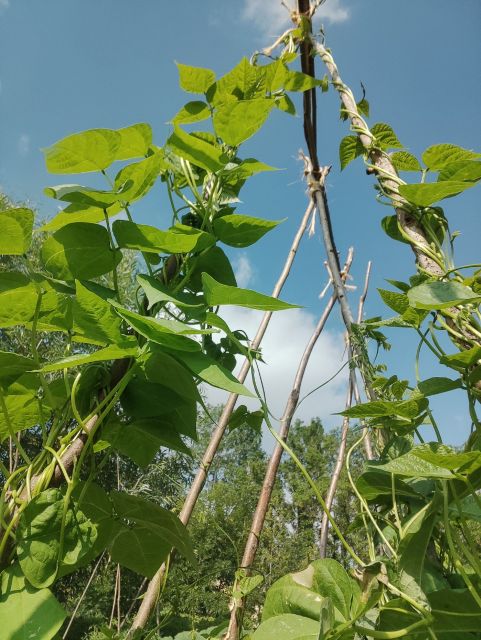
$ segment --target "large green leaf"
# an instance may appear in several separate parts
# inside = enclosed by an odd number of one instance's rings
[[[65,611],[49,589],[42,589],[38,590],[30,586],[23,575],[19,565],[15,564],[4,570],[1,575],[0,606],[1,634],[4,640],[50,640],[57,634],[66,616]]]
[[[243,384],[239,383],[235,377],[226,369],[217,363],[217,362],[201,352],[194,353],[178,352],[174,356],[183,363],[197,376],[202,380],[213,386],[229,391],[229,392],[250,397],[255,397]]]
[[[210,86],[215,82],[216,78],[214,71],[206,68],[195,67],[177,63],[176,62],[179,74],[179,85],[184,91],[192,93],[205,94]]]
[[[92,353],[73,355],[47,364],[42,367],[41,371],[45,373],[57,371],[79,366],[90,363],[108,361],[134,357],[138,355],[139,349],[138,344],[136,339],[132,337],[130,339],[126,337],[125,342],[108,346]]]
[[[7,255],[21,255],[25,253],[30,246],[31,240],[34,217],[34,213],[29,209],[25,208],[13,208],[0,212],[0,254]]]
[[[461,379],[454,380],[444,377],[432,377],[418,383],[417,387],[420,393],[426,397],[443,393],[459,388],[463,385]]]
[[[152,129],[150,125],[146,123],[139,123],[123,128],[116,130],[120,137],[120,143],[115,154],[115,160],[125,160],[138,157],[142,157],[146,155],[152,142]]]
[[[106,213],[109,218],[119,214],[122,209],[122,205],[118,202],[116,202],[105,210],[96,206],[72,204],[69,205],[44,225],[41,227],[41,231],[54,231],[69,224],[77,222],[96,223],[104,220]]]
[[[154,277],[143,275],[138,275],[137,280],[143,289],[147,297],[149,305],[149,309],[155,304],[161,302],[165,303],[170,302],[183,309],[200,309],[207,306],[202,296],[196,296],[192,294],[184,293],[173,293],[171,289],[160,283],[158,279]]]
[[[459,631],[467,631],[478,632],[481,627],[481,610],[479,605],[467,589],[444,589],[429,594],[428,599],[435,619],[433,627],[436,633],[441,632],[449,632],[453,634]],[[446,640],[454,635],[452,636],[445,636]]]
[[[460,161],[446,166],[445,168],[441,170],[438,176],[438,181],[468,181],[475,182],[481,179],[481,161]]]
[[[172,119],[172,123],[177,124],[184,124],[196,122],[204,120],[211,116],[211,112],[207,104],[202,101],[190,101],[183,106]]]
[[[110,190],[108,191],[94,189],[74,184],[63,185],[47,187],[44,190],[45,195],[63,201],[68,202],[79,207],[95,207],[99,209],[106,209],[122,198],[122,193]]]
[[[376,139],[377,143],[384,149],[391,148],[402,148],[403,146],[398,139],[391,126],[385,123],[377,123],[371,128],[371,132]]]
[[[235,305],[255,309],[269,311],[275,311],[295,308],[299,308],[299,305],[294,305],[251,290],[225,285],[218,282],[205,272],[202,276],[203,287],[205,298],[209,306],[228,305]]]
[[[286,74],[283,81],[284,87],[287,91],[302,92],[315,88],[315,87],[323,85],[323,79],[319,79],[301,72],[289,69]]]
[[[66,137],[47,148],[43,150],[48,172],[62,174],[73,174],[105,170],[116,158],[117,153],[121,145],[122,137],[118,132],[108,129],[92,129]]]
[[[443,356],[440,360],[441,363],[454,368],[464,368],[472,366],[478,363],[481,359],[481,346],[475,346],[471,348],[451,355]]]
[[[432,464],[444,469],[451,470],[464,475],[472,473],[481,467],[481,451],[469,451],[458,453],[448,446],[436,443],[426,443],[417,446],[410,451],[419,458]]]
[[[417,184],[408,184],[399,186],[399,193],[409,202],[417,206],[426,207],[431,205],[436,202],[458,194],[474,185],[475,183],[459,181],[442,181],[444,182]]]
[[[344,137],[341,141],[339,149],[340,166],[342,170],[353,160],[364,152],[364,148],[362,144],[357,136],[350,135]]]
[[[230,261],[224,252],[220,247],[215,246],[199,256],[192,259],[193,264],[189,286],[195,290],[200,290],[202,287],[202,274],[206,273],[213,277],[217,281],[227,285],[235,287],[237,283],[235,277]]]
[[[404,571],[420,586],[428,546],[435,523],[438,516],[432,504],[429,503],[420,509],[403,524],[402,536],[399,547],[399,568]]]
[[[133,328],[140,334],[158,344],[184,351],[200,351],[200,344],[184,336],[191,334],[197,334],[212,333],[208,330],[202,330],[186,324],[173,320],[168,320],[160,318],[153,318],[144,316],[126,309],[114,301],[110,301],[117,313]]]
[[[162,231],[153,226],[136,224],[125,220],[116,220],[113,225],[113,231],[120,247],[135,249],[146,252],[163,253],[188,253],[194,251],[202,251],[215,243],[215,239],[212,235],[198,229],[185,225],[178,224],[166,231]]]
[[[213,117],[213,122],[214,128],[218,136],[227,144],[233,146],[237,146],[249,138],[260,129],[269,116],[270,112],[274,106],[274,99],[260,98],[259,99],[243,100],[232,102],[227,102],[219,106],[216,110]]]
[[[195,401],[200,401],[200,394],[189,370],[178,362],[171,356],[153,345],[143,363],[143,369],[148,380],[173,390],[176,393],[183,397]]]
[[[76,295],[73,302],[73,312],[74,330],[77,339],[84,340],[88,342],[103,345],[107,345],[111,343],[116,343],[125,340],[125,336],[121,334],[121,320],[105,297],[99,295],[91,290],[92,285],[85,286],[80,282],[76,280]]]
[[[114,185],[117,192],[117,200],[129,203],[133,202],[145,196],[152,187],[159,176],[161,170],[164,165],[163,156],[162,152],[158,152],[145,159],[128,165],[119,171],[115,179]]]
[[[7,386],[16,380],[20,376],[28,371],[35,369],[35,364],[33,360],[29,358],[12,352],[0,351],[0,386]]]
[[[399,416],[408,419],[412,419],[418,416],[427,406],[427,400],[421,398],[419,399],[414,399],[398,401],[373,401],[360,404],[352,407],[342,412],[341,415],[353,418],[372,418],[388,416]]]
[[[481,157],[481,154],[471,151],[455,145],[443,143],[431,146],[425,150],[422,156],[423,161],[430,170],[442,170],[447,166],[456,162],[474,160]]]
[[[111,556],[113,560],[148,577],[152,577],[170,552],[173,546],[189,560],[194,561],[193,551],[187,531],[176,515],[148,501],[138,497],[113,491],[110,495],[117,514],[121,519],[110,546]]]
[[[20,516],[17,531],[17,552],[20,565],[25,576],[32,585],[38,588],[43,588],[53,583],[60,565],[73,567],[77,562],[94,544],[96,537],[96,529],[86,517],[71,501],[63,523],[64,505],[64,496],[59,489],[47,489],[36,496],[31,500]]]
[[[228,245],[239,248],[249,246],[255,243],[267,233],[283,221],[274,221],[236,214],[232,214],[217,218],[214,222],[214,232],[218,239]]]
[[[251,64],[247,58],[243,57],[237,65],[210,87],[207,95],[210,102],[216,106],[226,102],[240,100],[247,100],[265,95],[266,83],[266,73],[265,68]]]
[[[3,388],[5,407],[7,415],[5,415],[5,410],[0,410],[0,442],[10,435],[9,424],[18,432],[43,422],[45,415],[41,412],[38,400],[40,393],[41,383],[37,374],[31,373],[25,373]]]
[[[0,326],[7,327],[26,323],[33,319],[38,296],[37,290],[34,284],[27,276],[20,272],[0,272]]]
[[[430,282],[425,282],[409,290],[407,294],[411,306],[422,309],[434,310],[466,304],[473,304],[481,302],[481,295],[474,293],[473,290],[457,281],[434,281]]]
[[[167,386],[153,382],[141,375],[130,380],[121,397],[121,405],[126,415],[136,419],[155,418],[159,429],[168,430],[185,435],[193,439],[197,439],[196,428],[196,400],[180,394],[173,390],[171,385]]]
[[[115,450],[128,457],[141,467],[146,467],[153,461],[158,450],[162,447],[188,454],[191,452],[176,431],[172,429],[170,424],[160,419],[148,418],[135,420],[127,425],[116,421],[109,422],[102,430],[101,439],[107,441]]]
[[[380,470],[373,470],[362,473],[356,481],[356,486],[361,495],[369,502],[376,501],[385,501],[392,502],[393,480],[391,474]],[[394,481],[395,494],[397,498],[415,498],[420,499],[421,497],[410,485],[396,477],[395,476]]]
[[[227,164],[228,160],[221,150],[196,136],[187,133],[178,127],[174,125],[174,131],[167,141],[167,145],[176,155],[189,161],[195,165],[208,171],[215,172],[219,171]]]
[[[320,622],[294,614],[284,614],[269,619],[261,624],[252,636],[253,640],[289,640],[319,640],[320,626]]]
[[[401,171],[421,171],[422,168],[417,158],[412,154],[406,151],[400,151],[392,154],[391,157],[391,161],[396,169],[396,170]]]
[[[385,463],[373,465],[373,470],[380,469],[398,475],[409,477],[449,479],[456,477],[451,471],[423,459],[415,454],[415,447],[409,452]]]
[[[49,271],[56,277],[64,280],[83,279],[88,280],[99,276],[113,270],[121,260],[121,254],[119,250],[112,251],[110,247],[110,241],[107,229],[96,224],[79,222],[67,225],[58,230],[51,236],[46,239],[41,248],[41,257],[45,267]]]

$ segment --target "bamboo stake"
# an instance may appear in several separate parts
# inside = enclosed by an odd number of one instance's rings
[[[229,396],[203,456],[202,460],[178,518],[187,526],[196,503],[205,483],[212,462],[222,439],[238,398],[237,394],[233,393]],[[160,589],[164,578],[166,566],[164,562],[149,583],[136,616],[129,632],[129,637],[138,629],[144,628],[154,609],[160,593]],[[284,266],[272,293],[272,297],[278,297],[288,277],[301,240],[314,209],[314,204],[310,202],[304,214],[290,249]],[[265,312],[251,345],[251,349],[257,349],[263,338],[271,318],[273,312]],[[246,358],[237,377],[240,382],[244,382],[250,369],[250,362]]]
[[[337,489],[344,461],[347,443],[347,438],[349,427],[349,417],[344,417],[341,433],[341,439],[337,457],[330,484],[326,495],[325,502],[328,509],[330,512]],[[326,554],[329,526],[329,522],[326,511],[322,518],[319,546],[320,557],[325,558]],[[358,324],[362,321],[363,309],[367,293],[371,268],[371,263],[369,260],[366,272],[364,288],[359,301],[357,319]],[[346,401],[346,409],[350,408],[355,387],[357,389],[354,370],[351,370]],[[364,439],[366,456],[367,460],[372,459],[372,446],[367,432]],[[366,426],[363,431],[367,431]],[[356,395],[359,396],[358,390]]]
[[[269,461],[245,548],[240,568],[249,571],[255,559],[260,539],[283,451],[283,446],[278,442],[275,447]],[[293,416],[297,407],[303,378],[313,349],[336,302],[337,296],[334,292],[329,300],[309,341],[300,360],[292,388],[280,423],[279,438],[286,442]],[[245,598],[234,596],[231,605],[231,613],[229,627],[224,640],[238,640],[239,632],[242,625],[242,618],[245,605]],[[353,258],[353,248],[349,250],[343,272],[343,280],[347,277]]]

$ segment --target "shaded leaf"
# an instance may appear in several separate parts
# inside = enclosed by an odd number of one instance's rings
[[[213,226],[215,234],[219,240],[230,246],[237,247],[247,247],[256,242],[270,231],[283,221],[276,221],[266,220],[238,214],[233,214],[220,217],[215,220]]]
[[[409,290],[407,294],[410,305],[416,308],[433,310],[451,307],[466,304],[473,304],[481,301],[481,296],[474,293],[471,289],[456,281],[432,281],[430,282],[425,282]]]

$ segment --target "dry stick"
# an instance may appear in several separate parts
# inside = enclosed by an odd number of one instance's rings
[[[62,640],[65,640],[72,624],[84,598],[94,578],[102,560],[106,552],[104,551],[100,556],[92,571],[85,587],[72,613],[68,624],[62,636]]]
[[[246,544],[240,568],[247,571],[251,568],[255,558],[271,497],[283,451],[281,444],[277,442],[268,464],[255,512],[253,518],[249,535]],[[298,404],[301,387],[306,368],[315,345],[335,304],[337,296],[334,292],[329,300],[309,341],[300,360],[294,382],[282,417],[278,434],[280,439],[286,442],[292,419]],[[245,603],[245,599],[234,596],[231,606],[231,613],[229,626],[224,640],[238,640]],[[353,249],[350,247],[343,271],[343,279],[347,277],[353,258]]]
[[[330,484],[326,495],[325,502],[328,510],[330,511],[333,503],[344,461],[347,443],[347,438],[349,427],[349,417],[344,417],[341,433],[341,439],[337,457]],[[320,534],[319,547],[320,557],[325,558],[326,554],[329,525],[329,520],[325,511],[322,518]],[[365,300],[367,295],[371,265],[370,260],[367,267],[364,288],[360,297],[358,309],[357,324],[361,322]],[[349,378],[347,398],[346,399],[346,409],[350,408],[354,391],[358,387],[355,383],[355,373],[353,369]],[[366,433],[364,440],[366,456],[367,460],[372,459],[372,447],[366,427],[363,428]],[[358,390],[356,395],[359,396]]]
[[[189,521],[194,508],[207,478],[208,472],[221,441],[238,398],[237,393],[230,394],[203,456],[201,463],[179,515],[180,520],[186,525]],[[137,629],[145,627],[155,607],[160,591],[166,568],[164,562],[149,583],[128,635],[130,635]],[[310,217],[314,209],[313,203],[309,203],[301,222],[290,249],[283,269],[272,293],[272,297],[278,297],[289,274],[301,240],[307,226]],[[255,350],[259,348],[273,312],[265,312],[256,334],[251,344],[251,348]],[[237,377],[241,383],[245,381],[250,368],[250,361],[246,358]]]

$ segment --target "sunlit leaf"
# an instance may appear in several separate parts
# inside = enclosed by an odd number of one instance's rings
[[[13,208],[0,212],[0,254],[7,255],[21,255],[27,252],[30,246],[31,240],[34,217],[33,213],[30,209],[24,208]]]

